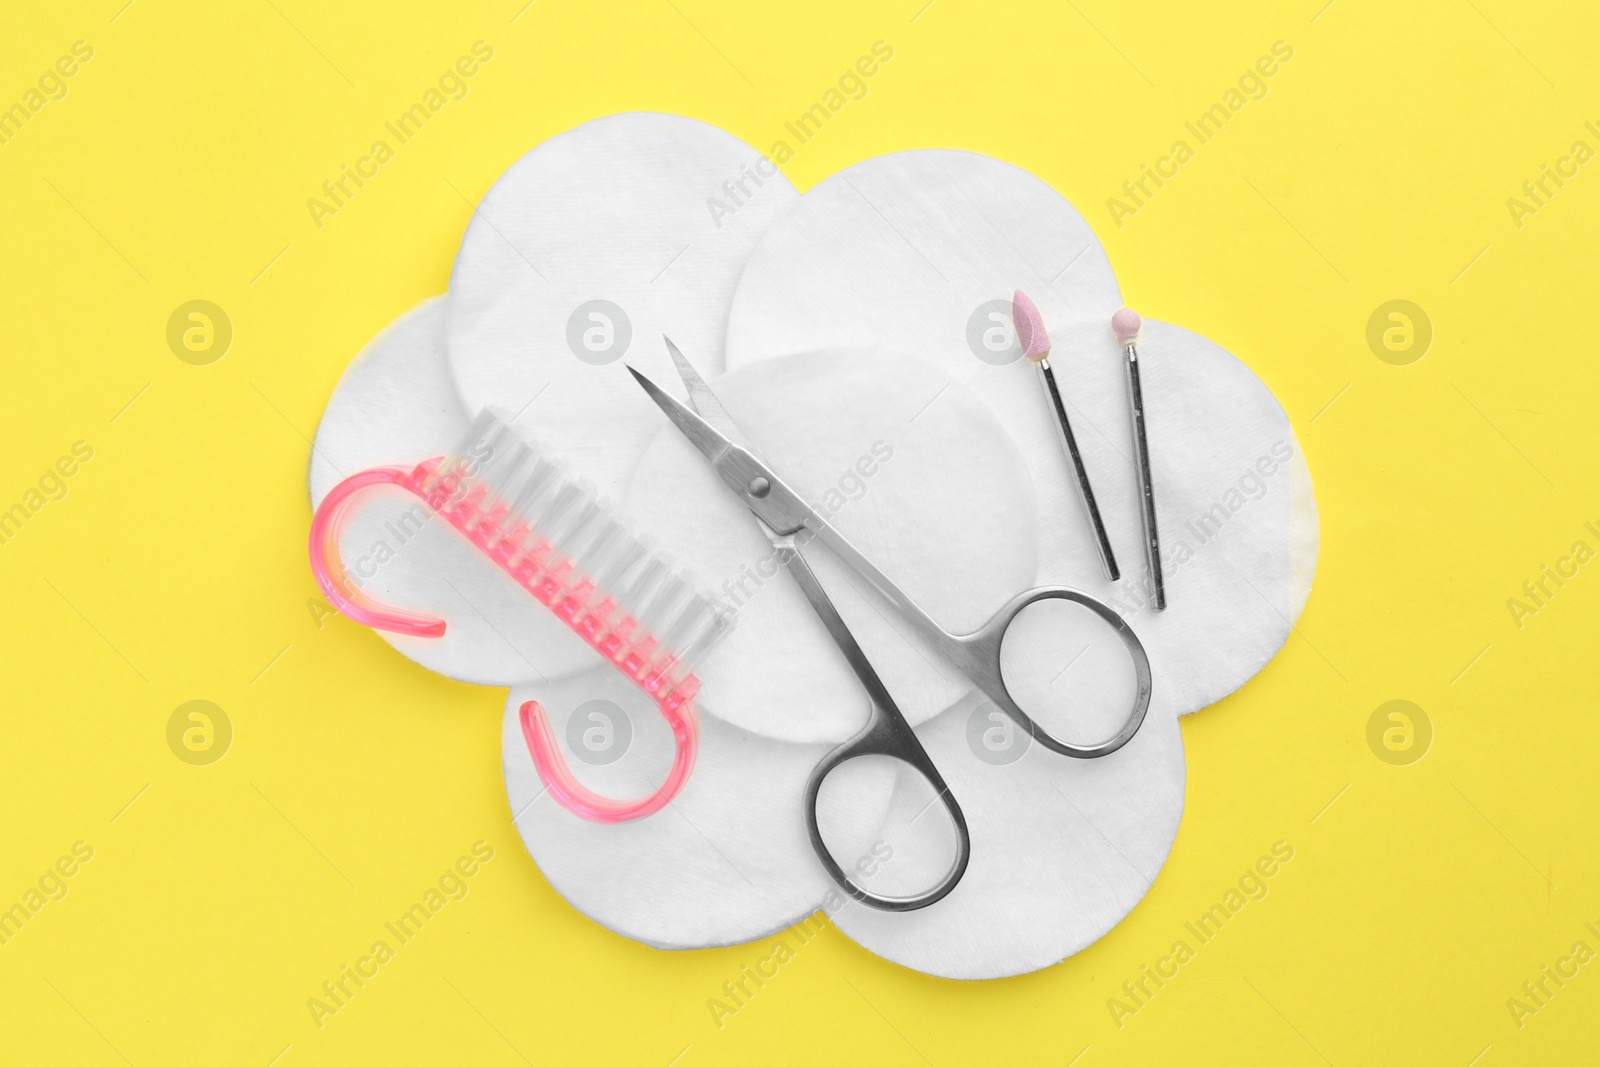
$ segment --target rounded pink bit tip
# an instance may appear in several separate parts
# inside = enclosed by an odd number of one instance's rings
[[[1028,296],[1019,289],[1014,294],[1012,305],[1013,321],[1019,343],[1028,359],[1038,361],[1048,357],[1050,350],[1050,341],[1040,312]]]
[[[1126,344],[1137,339],[1141,328],[1142,322],[1140,316],[1130,308],[1124,307],[1114,313],[1111,320],[1112,328],[1120,343]]]

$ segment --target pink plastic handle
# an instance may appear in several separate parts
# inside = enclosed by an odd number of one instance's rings
[[[656,702],[673,733],[676,747],[674,762],[662,786],[645,798],[624,801],[603,797],[584,786],[571,774],[543,711],[535,700],[523,703],[519,715],[524,737],[539,775],[557,801],[578,816],[600,823],[619,823],[649,816],[668,804],[686,784],[697,756],[698,720],[690,701],[699,684],[691,674],[675,685],[666,684],[672,659],[667,657],[654,667],[627,638],[633,627],[631,618],[610,629],[601,628],[592,614],[563,610],[565,600],[547,606]],[[486,531],[468,532],[474,508],[457,505],[447,512],[445,495],[433,499],[422,490],[441,460],[434,459],[409,470],[398,467],[372,468],[347,478],[336,486],[318,507],[309,532],[310,564],[318,585],[335,608],[348,617],[369,627],[424,637],[442,637],[447,627],[443,620],[377,603],[364,595],[350,580],[339,555],[339,534],[354,496],[367,489],[390,484],[413,492],[499,565],[506,573],[536,596],[537,567],[519,574],[524,564],[490,548]]]
[[[367,597],[351,583],[339,554],[339,536],[352,498],[365,489],[383,485],[394,485],[420,493],[414,483],[418,472],[398,467],[381,467],[363,471],[342,481],[324,498],[313,519],[310,534],[310,564],[317,583],[334,607],[344,615],[368,627],[423,637],[439,637],[445,633],[446,623],[440,619],[379,604]]]
[[[594,822],[616,823],[634,820],[653,814],[672,800],[687,781],[696,758],[698,735],[698,722],[691,705],[685,703],[670,710],[665,701],[660,706],[673,732],[677,747],[674,762],[664,783],[653,793],[639,800],[625,801],[610,799],[593,792],[576,779],[567,766],[547,717],[537,701],[529,700],[521,705],[519,717],[524,737],[536,767],[549,792],[561,805],[579,816]]]

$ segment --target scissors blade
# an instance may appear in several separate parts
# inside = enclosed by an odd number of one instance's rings
[[[787,536],[810,524],[815,517],[810,507],[752,452],[723,434],[687,404],[668,394],[647,377],[629,365],[629,372],[672,422],[707,459],[724,483],[733,490],[764,526],[764,532],[770,538]]]
[[[724,455],[735,446],[733,441],[713,427],[695,410],[664,391],[651,380],[630,365],[626,368],[649,396],[663,411],[675,425],[716,468]]]
[[[708,424],[730,442],[745,448],[753,454],[758,454],[739,429],[720,401],[701,376],[669,337],[663,335],[663,339],[680,377],[687,391],[690,405]]]

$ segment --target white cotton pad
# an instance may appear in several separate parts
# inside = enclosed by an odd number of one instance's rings
[[[720,373],[728,305],[740,271],[763,229],[798,198],[789,182],[756,151],[722,130],[688,118],[650,113],[628,113],[597,119],[542,143],[510,167],[485,194],[470,220],[452,272],[448,344],[456,385],[470,412],[495,404],[519,416],[517,426],[560,446],[565,458],[607,493],[616,491],[660,426],[660,414],[625,371],[623,359],[658,379],[673,373],[660,337],[667,333],[687,352],[699,353],[704,374]]]
[[[747,264],[729,316],[728,367],[735,371],[799,351],[851,345],[886,345],[933,361],[993,411],[1023,456],[1038,502],[1039,571],[1026,582],[1070,585],[1114,605],[1146,643],[1162,705],[1184,714],[1214,702],[1246,682],[1282,644],[1308,596],[1315,564],[1317,520],[1310,479],[1286,416],[1266,386],[1244,365],[1210,342],[1177,328],[1147,321],[1141,350],[1169,606],[1164,614],[1140,606],[1148,599],[1122,358],[1109,324],[1121,301],[1101,248],[1077,212],[1048,186],[1007,164],[958,152],[914,151],[867,160],[819,184],[769,230]],[[1051,358],[1123,576],[1118,584],[1105,580],[1045,386],[1023,354],[1010,323],[1010,295],[1020,287],[1031,297],[1051,331]],[[1111,733],[1125,710],[1114,697],[1126,673],[1074,670],[1060,679],[1086,707],[1073,721],[1041,716],[1067,740],[1093,740]],[[1025,667],[1035,651],[1091,640],[1094,631],[1044,607],[1019,618],[1011,661]],[[1211,514],[1205,541],[1186,527]]]
[[[942,901],[907,914],[852,907],[834,917],[839,928],[865,948],[905,967],[948,978],[985,979],[1016,975],[1052,965],[1101,938],[1143,898],[1170,851],[1182,813],[1186,774],[1179,726],[1170,709],[1155,709],[1129,744],[1107,757],[1080,761],[1048,752],[1014,729],[989,704],[974,696],[916,730],[964,813],[971,837],[971,856],[964,878]],[[895,843],[914,841],[921,804],[909,802],[910,791],[898,790],[880,837]],[[920,860],[915,848],[898,843],[885,871],[906,870]]]
[[[766,232],[741,277],[728,322],[728,369],[769,355],[878,341],[931,357],[965,357],[969,373],[985,364],[1022,356],[1009,325],[1013,291],[1024,289],[1053,327],[1076,321],[1105,322],[1120,304],[1119,289],[1102,246],[1077,210],[1049,186],[1021,168],[981,155],[951,150],[915,150],[868,159],[822,181]]]
[[[789,926],[820,908],[833,889],[808,840],[802,805],[805,782],[827,746],[789,744],[755,736],[701,712],[700,752],[693,773],[679,795],[660,811],[639,821],[615,824],[591,823],[562,808],[545,791],[522,734],[518,711],[525,700],[536,699],[546,711],[569,766],[584,785],[609,797],[630,798],[649,795],[664,779],[673,755],[672,738],[654,703],[610,666],[565,681],[512,690],[502,732],[507,792],[513,818],[529,852],[553,887],[577,909],[614,932],[660,948],[697,948],[746,942]],[[818,817],[825,836],[848,855],[867,855],[889,804],[893,781],[858,778],[847,796],[825,798]]]
[[[1043,525],[1070,535],[1048,540],[1039,578],[1078,586],[1107,602],[1129,621],[1149,653],[1161,704],[1183,715],[1216,702],[1255,675],[1285,642],[1310,593],[1317,552],[1318,520],[1310,479],[1296,436],[1275,396],[1249,368],[1217,345],[1182,328],[1146,319],[1138,348],[1167,600],[1166,611],[1155,611],[1143,543],[1123,353],[1108,324],[1071,326],[1052,332],[1053,364],[1124,577],[1117,583],[1105,582],[1063,459],[1054,490],[1038,485]],[[1020,380],[1007,426],[1018,441],[1034,441],[1042,448],[1055,430],[1053,415],[1042,401],[1028,409],[1031,368],[1001,367]]]
[[[339,481],[371,467],[413,463],[445,453],[458,444],[470,422],[458,403],[444,353],[444,324],[448,299],[439,295],[426,300],[385,327],[347,366],[326,406],[317,432],[310,463],[310,494],[315,507]]]
[[[837,348],[756,363],[708,382],[737,424],[770,466],[943,628],[956,634],[974,630],[1016,593],[1029,586],[1037,569],[1037,512],[1021,457],[992,413],[933,363],[891,349]],[[734,611],[734,627],[696,668],[706,702],[722,719],[763,736],[801,742],[842,741],[865,726],[868,706],[864,690],[744,504],[722,484],[707,460],[659,413],[660,430],[628,486],[628,511],[650,519],[654,535]],[[923,722],[969,691],[971,683],[820,543],[812,542],[804,554],[909,722]],[[681,393],[675,371],[657,384]]]
[[[388,487],[370,490],[355,500],[339,542],[345,568],[369,599],[445,619],[447,632],[436,639],[380,631],[376,632],[414,662],[458,680],[491,685],[511,685],[571,674],[602,662],[596,653],[412,494]],[[339,381],[318,428],[309,472],[313,508],[343,479],[375,466],[410,466],[458,447],[470,422],[456,399],[444,353],[443,329],[447,300],[441,297],[428,300],[387,327],[352,362]]]

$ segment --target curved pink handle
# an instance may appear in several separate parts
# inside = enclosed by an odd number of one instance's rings
[[[665,684],[670,658],[652,668],[641,662],[627,643],[579,622],[577,616],[557,610],[557,615],[653,698],[673,732],[676,748],[674,762],[664,783],[651,795],[637,800],[617,800],[601,796],[584,786],[570,772],[542,708],[534,701],[525,702],[520,709],[521,728],[538,773],[555,799],[573,813],[595,822],[616,823],[650,816],[671,801],[687,781],[697,756],[698,721],[690,701],[699,683],[691,676],[675,685]],[[319,505],[310,532],[310,564],[317,583],[334,607],[346,616],[369,627],[424,637],[441,637],[447,628],[444,620],[376,603],[354,586],[342,564],[338,546],[340,530],[353,498],[364,490],[389,484],[412,492],[439,511],[421,488],[439,462],[433,459],[414,468],[382,467],[363,471],[340,482]],[[485,546],[455,519],[449,520],[480,548]],[[517,578],[505,559],[495,558],[503,570]]]
[[[340,558],[338,544],[341,527],[352,498],[362,490],[382,485],[395,485],[421,495],[415,483],[418,471],[399,467],[379,467],[361,472],[342,481],[326,497],[316,511],[310,530],[310,564],[317,583],[334,607],[344,615],[369,627],[424,637],[437,637],[445,634],[446,624],[440,619],[380,604],[367,597],[351,583]]]
[[[659,705],[673,732],[677,747],[674,762],[664,783],[652,794],[639,800],[623,801],[604,797],[587,788],[573,776],[564,759],[546,715],[537,701],[529,700],[521,705],[519,717],[524,737],[536,767],[548,790],[560,804],[581,817],[597,822],[616,823],[642,818],[658,811],[673,799],[688,779],[696,758],[698,734],[698,722],[690,704],[665,701]]]

